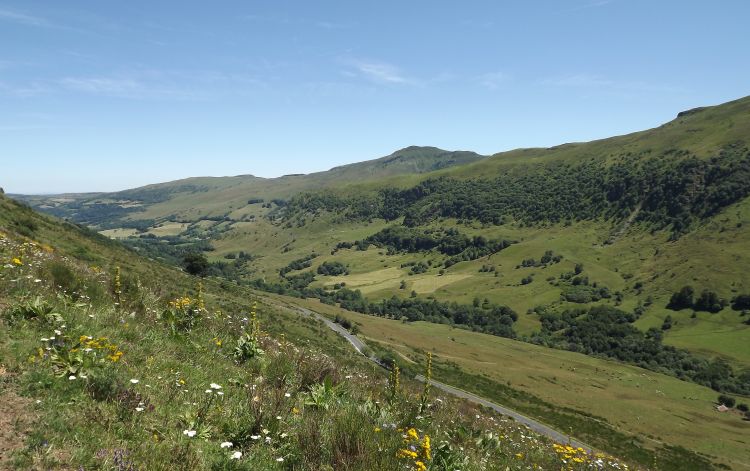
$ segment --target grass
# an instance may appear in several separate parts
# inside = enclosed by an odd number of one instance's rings
[[[244,331],[254,294],[222,280],[204,280],[205,311],[199,311],[197,327],[173,333],[161,313],[166,309],[185,314],[188,308],[168,307],[167,300],[177,295],[197,298],[194,279],[171,268],[143,260],[104,238],[31,214],[37,223],[34,241],[3,229],[0,235],[0,399],[26,397],[12,413],[34,417],[21,449],[8,450],[0,439],[0,451],[9,452],[13,469],[212,469],[325,470],[420,469],[419,460],[430,470],[455,469],[475,470],[553,468],[575,457],[571,469],[585,469],[594,459],[602,462],[600,469],[622,469],[623,462],[607,456],[594,457],[553,443],[502,417],[453,399],[430,394],[427,408],[419,414],[421,387],[404,378],[395,396],[390,394],[383,371],[352,353],[346,342],[315,321],[274,308],[259,298],[259,353],[243,362],[236,360],[233,348]],[[128,254],[129,267],[121,269],[122,303],[115,306],[112,269],[70,256],[69,248],[83,247],[98,260],[113,261]],[[13,219],[24,210],[0,198],[5,209],[0,218]],[[23,306],[37,297],[47,308]],[[123,354],[116,361],[109,358],[110,346]],[[63,276],[69,278],[65,289],[57,286]],[[169,287],[157,281],[167,278]],[[76,358],[88,358],[82,365]]]
[[[425,322],[406,323],[345,311],[310,300],[287,298],[287,302],[302,305],[330,316],[342,315],[358,325],[363,339],[377,342],[418,363],[422,361],[424,352],[431,351],[436,361],[448,367],[457,367],[472,377],[458,385],[471,391],[478,384],[477,377],[494,382],[496,391],[500,384],[533,396],[558,408],[578,411],[580,423],[589,415],[602,418],[614,429],[626,435],[640,437],[646,448],[658,447],[660,442],[696,451],[739,468],[750,460],[748,441],[743,437],[750,429],[750,424],[737,416],[717,413],[714,409],[717,393],[710,389],[638,368],[571,352],[555,350],[492,336]],[[590,437],[575,435],[584,440]]]
[[[208,255],[215,261],[224,260],[224,255],[244,251],[259,257],[247,265],[252,278],[278,279],[278,270],[290,262],[311,253],[320,254],[313,262],[313,269],[324,261],[339,261],[349,267],[350,275],[331,277],[318,275],[313,285],[329,287],[341,282],[375,300],[397,296],[408,296],[413,289],[419,296],[468,303],[478,298],[509,306],[521,315],[514,329],[521,335],[530,335],[541,328],[537,316],[525,313],[539,305],[558,310],[582,306],[560,300],[561,288],[548,280],[573,269],[576,263],[583,263],[585,277],[624,295],[622,309],[632,309],[649,299],[653,301],[636,325],[642,328],[659,327],[667,313],[679,320],[674,328],[666,333],[666,343],[708,356],[720,355],[741,369],[750,364],[750,342],[746,341],[748,329],[735,312],[728,308],[716,316],[699,315],[696,319],[685,318],[684,313],[675,314],[665,308],[671,293],[689,283],[699,291],[708,287],[728,299],[739,293],[750,292],[750,286],[743,269],[750,261],[750,200],[729,208],[693,232],[674,242],[668,242],[666,233],[651,234],[635,225],[611,245],[603,243],[615,229],[607,222],[580,222],[570,226],[524,227],[513,224],[495,227],[457,225],[454,221],[441,221],[440,226],[454,227],[469,235],[511,239],[518,242],[496,255],[454,265],[439,276],[443,257],[433,253],[386,255],[384,250],[373,248],[367,251],[343,250],[331,255],[331,249],[340,241],[355,241],[386,227],[385,222],[376,220],[369,224],[335,223],[330,216],[322,216],[301,227],[280,227],[263,218],[259,206],[255,203],[256,220],[234,223],[218,236],[208,233],[216,250]],[[547,249],[563,256],[562,262],[543,268],[516,268],[525,258],[539,259]],[[430,260],[435,263],[425,274],[412,275],[401,264]],[[216,228],[220,223],[203,220],[190,227]],[[483,265],[494,265],[497,274],[479,272]],[[533,283],[521,286],[520,279],[532,275]],[[644,285],[640,293],[633,288],[637,281]],[[406,282],[406,289],[399,289],[402,281]]]

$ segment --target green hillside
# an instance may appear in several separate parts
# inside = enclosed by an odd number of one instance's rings
[[[145,260],[119,244],[86,229],[42,216],[0,195],[0,397],[3,431],[0,435],[0,469],[363,469],[514,469],[558,466],[566,459],[577,470],[597,463],[602,469],[621,469],[625,462],[601,453],[596,456],[552,442],[506,419],[428,390],[405,377],[389,383],[385,372],[353,354],[347,343],[317,322],[263,300],[250,291],[219,280],[193,278],[172,267]]]
[[[328,305],[385,319],[424,325],[420,321],[518,339],[533,344],[633,365],[720,392],[750,396],[750,278],[745,271],[750,259],[750,97],[724,104],[681,112],[675,120],[647,131],[585,143],[566,144],[547,149],[523,149],[482,157],[474,153],[411,147],[376,160],[341,167],[314,174],[265,179],[248,176],[188,179],[110,194],[21,197],[35,208],[82,223],[122,242],[141,254],[169,265],[182,264],[186,255],[201,254],[211,262],[206,273],[254,289],[300,298],[315,298]],[[492,374],[490,363],[485,371],[472,364],[473,374]]]
[[[362,336],[383,359],[393,347],[404,371],[395,397],[383,372],[352,353],[347,343],[318,323],[282,306],[298,300],[261,294],[214,277],[199,281],[172,267],[142,258],[123,246],[83,227],[45,217],[0,195],[0,403],[12,406],[3,413],[14,433],[0,436],[0,467],[15,469],[97,469],[121,466],[142,469],[418,469],[420,460],[432,469],[552,469],[564,464],[570,469],[623,469],[624,462],[605,455],[592,456],[548,441],[513,422],[429,391],[427,409],[419,414],[422,387],[409,381],[410,373],[423,372],[426,348],[434,351],[434,376],[512,406],[593,443],[598,448],[626,458],[630,465],[671,469],[707,469],[717,465],[739,469],[748,458],[742,437],[746,424],[736,412],[711,418],[716,392],[666,376],[570,352],[556,362],[543,360],[552,350],[443,326],[409,324],[353,314]],[[593,371],[606,381],[596,387],[620,399],[618,408],[594,406],[591,385]],[[512,369],[486,377],[481,367],[498,361],[516,363]],[[656,414],[652,386],[675,403]],[[632,422],[631,406],[649,412],[648,419]],[[331,306],[308,304],[311,308],[327,314],[346,312]],[[411,442],[418,451],[416,459],[399,451]],[[258,302],[258,329],[250,321],[253,302]],[[678,431],[689,422],[697,435]],[[552,383],[540,389],[533,384],[546,378]],[[696,436],[710,436],[716,439],[695,441]]]

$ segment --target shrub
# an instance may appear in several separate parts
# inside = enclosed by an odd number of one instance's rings
[[[180,332],[186,332],[191,330],[196,326],[203,314],[203,310],[199,304],[198,300],[191,299],[190,297],[183,297],[174,299],[168,303],[168,307],[162,312],[160,317],[170,328],[173,334]]]
[[[694,289],[690,286],[684,286],[680,291],[673,293],[666,308],[677,311],[682,309],[689,308],[693,307],[693,301]]]
[[[697,311],[705,311],[713,313],[716,313],[720,311],[726,306],[726,302],[724,299],[720,299],[716,293],[708,290],[703,290],[699,298],[695,301],[694,308]]]
[[[209,263],[205,255],[196,252],[192,252],[185,255],[182,260],[183,266],[188,273],[195,276],[205,276],[209,267]]]
[[[54,307],[37,296],[33,301],[26,302],[15,306],[5,311],[3,316],[10,326],[22,321],[34,321],[49,325],[58,324],[64,322],[62,314],[58,313]]]
[[[750,294],[745,294],[743,295],[739,295],[735,297],[732,301],[732,309],[737,311],[741,311],[750,309]]]
[[[734,407],[735,403],[735,399],[732,397],[723,394],[718,396],[718,403],[727,407],[730,408]]]
[[[317,274],[332,276],[344,275],[348,275],[349,272],[345,265],[339,262],[332,262],[326,261],[317,267]]]

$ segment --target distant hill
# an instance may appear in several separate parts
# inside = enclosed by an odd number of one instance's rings
[[[410,146],[378,159],[336,167],[326,171],[309,174],[291,174],[276,178],[264,178],[247,175],[228,177],[194,177],[170,182],[153,184],[133,189],[108,193],[76,193],[53,195],[8,195],[30,204],[34,207],[60,217],[71,218],[79,222],[96,225],[109,224],[122,217],[135,218],[148,207],[171,201],[166,207],[185,217],[189,217],[185,212],[199,207],[201,215],[215,215],[216,211],[238,204],[245,200],[262,198],[267,200],[287,198],[304,190],[312,190],[329,186],[359,183],[397,176],[417,175],[479,161],[485,157],[469,151],[448,151],[433,147]],[[157,210],[155,215],[163,214]]]
[[[476,313],[419,314],[441,322],[462,322],[473,329],[545,343],[563,344],[549,328],[564,325],[548,320],[571,310],[606,305],[634,313],[633,325],[642,331],[660,330],[666,344],[685,348],[707,358],[719,357],[743,369],[750,365],[749,330],[743,311],[731,308],[734,297],[750,293],[750,282],[744,270],[750,259],[750,97],[723,104],[679,112],[674,120],[653,129],[589,142],[509,151],[486,157],[467,151],[447,151],[431,147],[407,147],[388,156],[312,174],[266,179],[250,176],[193,178],[107,194],[21,197],[35,208],[91,226],[108,236],[119,238],[151,257],[174,263],[187,251],[206,251],[219,274],[242,282],[265,283],[264,288],[324,298],[331,303],[342,286],[360,291],[363,300],[347,301],[352,309],[371,310],[373,303],[394,298],[450,302],[497,309],[489,322]],[[705,290],[715,312],[667,309],[671,295],[688,285],[698,298]],[[518,315],[514,322],[503,307],[509,307]]]

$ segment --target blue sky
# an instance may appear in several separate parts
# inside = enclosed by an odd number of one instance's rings
[[[679,110],[731,100],[750,94],[750,45],[746,32],[750,1],[559,0],[555,1],[352,1],[68,1],[0,1],[0,185],[8,192],[110,191],[191,176],[249,174],[267,177],[324,170],[336,165],[379,157],[411,144],[492,153],[519,147],[542,146],[600,138],[652,127],[673,118]]]

